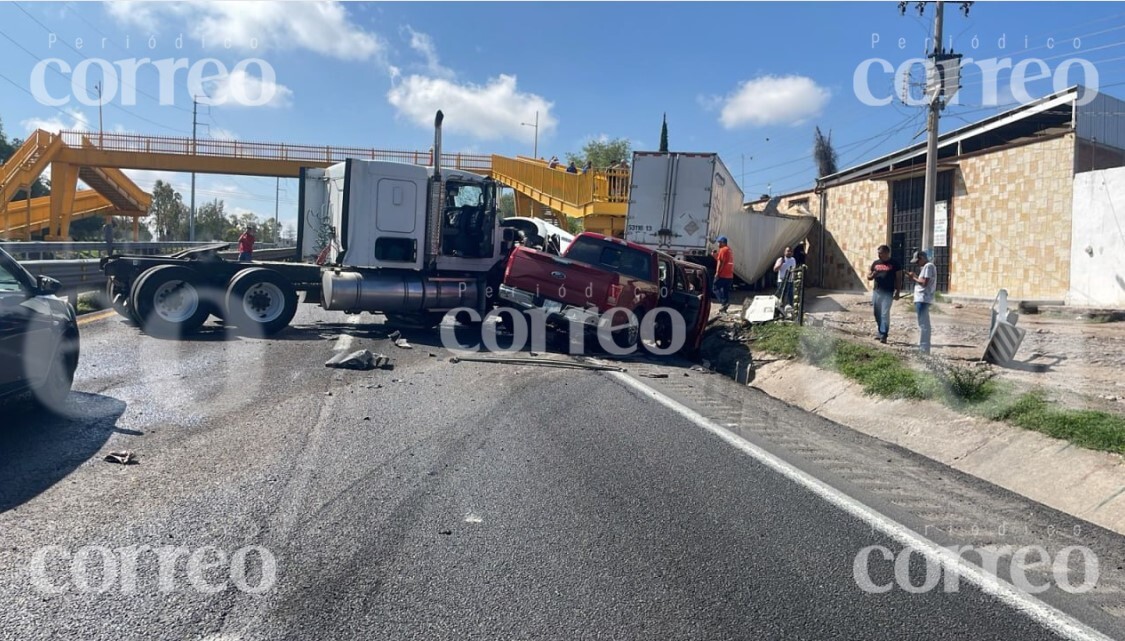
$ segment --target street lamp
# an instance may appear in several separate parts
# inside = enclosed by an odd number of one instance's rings
[[[538,126],[539,114],[537,110],[535,113],[535,120],[534,124],[530,123],[521,123],[522,126],[530,126],[534,127],[535,131],[534,145],[533,152],[533,157],[538,158],[537,148],[538,132],[539,124]]]

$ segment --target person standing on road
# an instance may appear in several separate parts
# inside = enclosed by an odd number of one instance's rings
[[[730,293],[733,282],[734,272],[733,253],[728,244],[727,236],[718,236],[717,241],[719,246],[714,255],[716,262],[716,275],[714,286],[716,296],[721,305],[720,312],[724,313],[728,310]]]
[[[252,256],[255,239],[253,226],[248,225],[245,229],[244,233],[238,239],[239,254],[238,258],[239,262],[248,262],[252,261]]]
[[[110,217],[102,227],[103,238],[105,243],[106,255],[112,255],[114,247],[115,233],[115,222]]]
[[[926,354],[930,353],[931,343],[930,307],[933,303],[936,289],[936,266],[930,261],[926,252],[918,251],[914,253],[912,262],[920,268],[916,275],[913,270],[907,272],[907,276],[914,284],[914,299],[920,334],[919,350]]]
[[[873,281],[872,304],[877,326],[877,339],[882,343],[886,343],[888,338],[890,315],[893,300],[898,299],[897,275],[901,268],[890,256],[890,248],[886,245],[880,245],[877,249],[878,259],[872,263],[866,279]]]
[[[793,283],[791,277],[796,267],[796,262],[793,256],[793,252],[790,247],[786,247],[782,256],[777,259],[773,268],[774,272],[778,273],[779,293],[783,305],[792,305],[793,301]]]

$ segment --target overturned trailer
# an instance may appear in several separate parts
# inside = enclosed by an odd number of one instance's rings
[[[781,256],[785,247],[790,247],[804,240],[812,229],[815,220],[810,216],[788,215],[779,213],[741,210],[724,214],[716,220],[715,236],[727,236],[734,255],[734,270],[739,279],[748,283],[754,283],[770,271],[777,257]]]

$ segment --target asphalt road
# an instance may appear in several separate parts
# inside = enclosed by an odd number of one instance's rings
[[[879,544],[898,554],[903,545],[607,373],[450,361],[434,333],[405,332],[415,349],[396,349],[370,316],[351,318],[303,306],[294,327],[271,340],[236,340],[213,326],[191,342],[150,339],[116,317],[83,326],[83,355],[69,417],[53,418],[13,402],[0,410],[0,639],[1058,639],[1032,618],[971,585],[913,594],[901,589],[871,595],[858,587],[852,563],[863,548]],[[337,351],[364,347],[396,358],[395,370],[360,372],[326,369],[322,363]],[[135,451],[140,464],[124,466],[102,460],[115,449]],[[873,583],[890,583],[891,567],[874,563]],[[909,572],[915,586],[924,583],[925,564],[914,563]]]

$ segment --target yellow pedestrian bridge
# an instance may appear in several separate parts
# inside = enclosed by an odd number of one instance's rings
[[[55,132],[35,131],[0,169],[0,237],[28,237],[45,229],[47,240],[68,240],[71,221],[90,216],[132,216],[135,234],[138,219],[146,215],[152,198],[121,171],[127,169],[296,178],[302,167],[324,167],[351,157],[431,165],[431,153],[346,147],[299,145],[76,131]],[[570,218],[581,220],[586,230],[622,236],[628,200],[629,170],[620,168],[596,169],[575,174],[533,158],[475,154],[443,153],[441,165],[488,175],[515,191],[517,215],[552,218],[564,228]],[[39,198],[11,201],[20,191],[27,191],[50,165],[52,195]],[[78,178],[92,189],[77,190]]]

